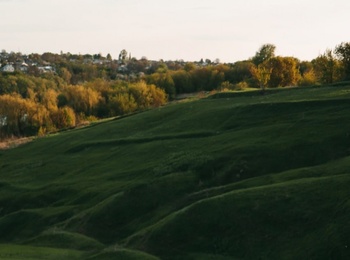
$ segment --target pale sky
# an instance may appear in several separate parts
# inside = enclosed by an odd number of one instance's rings
[[[175,60],[196,61],[207,58],[213,60],[217,58],[224,62],[234,62],[252,57],[262,44],[269,43],[276,45],[276,55],[293,56],[302,60],[310,60],[341,43],[350,41],[350,0],[175,0],[171,1],[159,0],[0,0],[0,50],[19,52],[24,54],[50,52],[57,53],[63,52],[96,54],[100,53],[105,56],[109,53],[116,59],[121,50],[125,49],[138,59],[143,56],[153,60]]]

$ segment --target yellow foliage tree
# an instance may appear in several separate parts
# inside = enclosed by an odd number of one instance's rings
[[[76,126],[76,116],[74,110],[71,108],[66,106],[62,108],[60,108],[58,109],[52,112],[51,111],[51,116],[52,120],[57,128],[59,129],[72,127]]]
[[[122,115],[127,114],[133,112],[137,109],[137,104],[133,96],[128,93],[124,92],[125,93],[119,93],[115,96],[111,98],[109,103],[111,116]]]
[[[73,108],[76,113],[83,113],[86,115],[92,115],[94,111],[94,109],[98,104],[101,98],[101,97],[100,93],[95,90],[80,85],[72,86],[74,85],[70,85],[66,87],[64,92],[66,97],[68,101],[68,105],[72,108]]]
[[[262,64],[259,64],[261,65],[251,67],[250,70],[252,74],[253,78],[255,78],[258,83],[261,90],[264,91],[270,79],[271,75],[272,69]]]
[[[158,107],[164,105],[167,101],[167,96],[164,90],[161,89],[156,87],[155,85],[151,84],[152,85],[148,85],[148,90],[151,97],[151,106],[156,107]]]
[[[53,111],[57,110],[57,100],[58,94],[55,90],[51,89],[48,89],[44,94],[41,102],[49,111]]]
[[[27,99],[23,99],[19,94],[15,94],[9,95],[8,94],[0,96],[0,116],[2,120],[0,127],[1,135],[3,137],[7,137],[12,135],[17,136],[36,135],[41,127],[45,125],[45,129],[50,127],[51,123],[48,110],[42,105],[36,103],[31,100]]]
[[[296,58],[290,57],[282,57],[278,56],[273,58],[268,61],[268,64],[272,70],[269,83],[269,86],[274,87],[279,87],[294,86],[296,85],[300,78],[300,72],[298,68],[299,64],[299,62]]]

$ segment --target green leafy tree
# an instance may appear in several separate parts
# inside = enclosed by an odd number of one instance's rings
[[[147,83],[149,84],[153,84],[160,88],[164,90],[169,97],[169,99],[174,99],[176,94],[175,84],[171,76],[170,72],[164,72],[166,73],[158,72],[147,77]]]
[[[14,93],[18,93],[17,80],[16,76],[5,74],[0,73],[0,94],[7,94]]]
[[[203,68],[199,68],[192,71],[191,72],[191,76],[193,81],[193,85],[194,85],[196,91],[211,90],[213,89],[210,83],[211,83],[212,77],[212,72],[210,68],[209,67],[205,67]]]
[[[350,42],[344,42],[335,47],[335,53],[339,58],[342,63],[343,67],[344,67],[345,77],[346,80],[350,80]]]
[[[314,66],[316,76],[318,81],[322,84],[331,84],[336,81],[338,81],[341,77],[341,66],[340,62],[336,58],[332,50],[326,50],[325,54],[320,55],[315,59],[312,62]]]
[[[225,79],[229,81],[231,83],[236,84],[240,82],[245,81],[252,77],[251,70],[252,68],[256,66],[255,64],[250,61],[239,61],[233,64],[232,64],[229,70],[225,72]]]
[[[301,76],[299,81],[298,84],[300,86],[308,86],[315,85],[317,82],[316,74],[315,72],[313,63],[309,61],[304,61],[299,64],[299,71]]]
[[[184,70],[180,70],[173,72],[171,75],[175,85],[176,91],[178,93],[190,93],[195,91],[195,89],[193,85],[191,74],[188,71]]]
[[[271,44],[265,44],[260,47],[260,48],[256,53],[254,57],[252,58],[252,62],[256,65],[262,64],[264,62],[274,57],[275,57],[275,49],[276,49],[275,45]]]
[[[221,71],[216,67],[214,67],[211,72],[211,74],[210,81],[208,86],[205,90],[209,91],[215,89],[219,89],[221,85],[225,80],[225,75],[223,71]]]
[[[134,98],[131,94],[130,94],[126,92],[122,93],[119,93],[114,96],[110,98],[109,106],[110,108],[110,112],[111,116],[122,115],[133,112],[137,109],[137,104]]]
[[[124,48],[120,53],[119,56],[119,61],[124,62],[126,61],[128,53]]]
[[[196,69],[196,65],[194,63],[190,62],[189,62],[185,64],[184,69],[187,73],[188,72],[192,71]]]

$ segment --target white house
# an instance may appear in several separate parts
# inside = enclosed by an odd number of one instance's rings
[[[51,66],[39,66],[38,69],[41,73],[54,72],[54,68]]]
[[[19,70],[20,68],[20,71],[25,72],[29,71],[28,70],[28,66],[29,68],[28,63],[27,65],[24,61],[20,66]]]
[[[15,70],[14,66],[12,64],[9,64],[5,65],[2,69],[1,67],[1,71],[6,72],[14,72]]]

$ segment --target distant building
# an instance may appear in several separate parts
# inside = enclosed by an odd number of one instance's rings
[[[23,72],[28,72],[28,66],[29,68],[28,64],[27,64],[24,62],[20,65],[19,70]]]
[[[39,66],[38,69],[40,72],[41,73],[53,72],[55,71],[53,67],[51,66]]]
[[[102,60],[98,59],[94,59],[93,62],[93,64],[99,65],[103,65],[104,62]]]
[[[0,127],[6,126],[7,124],[7,116],[4,116],[0,115]]]
[[[12,64],[8,64],[6,65],[2,68],[1,69],[2,72],[10,72],[11,73],[15,71],[15,69],[13,65]]]
[[[28,66],[29,68],[28,64],[23,61],[20,61],[16,63],[15,65],[15,69],[16,71],[27,72],[28,70]]]
[[[128,69],[126,65],[122,65],[118,67],[118,72],[124,73],[128,72]]]

